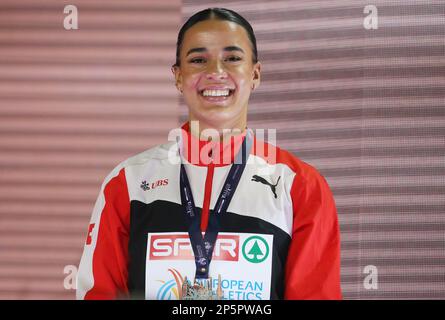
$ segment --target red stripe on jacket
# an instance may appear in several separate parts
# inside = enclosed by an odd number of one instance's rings
[[[93,269],[94,286],[85,294],[85,299],[113,299],[128,296],[128,288],[127,284],[128,272],[128,248],[130,216],[130,203],[125,175],[125,169],[121,169],[118,175],[110,180],[104,189],[105,205],[101,213],[100,222],[96,224],[99,228],[95,249],[93,255]]]

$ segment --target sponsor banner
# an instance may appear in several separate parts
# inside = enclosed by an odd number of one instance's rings
[[[270,300],[272,261],[273,235],[242,233],[228,233],[220,232],[216,241],[209,274],[212,279],[212,288],[216,289],[218,285],[218,276],[221,276],[221,287],[223,291],[223,300]],[[181,233],[149,233],[147,242],[146,271],[146,299],[155,300],[179,300],[185,276],[193,284],[195,272],[195,265],[193,252],[187,232]]]

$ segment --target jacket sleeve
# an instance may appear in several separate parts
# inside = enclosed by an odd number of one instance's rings
[[[124,168],[117,168],[105,179],[95,205],[89,227],[83,253],[78,270],[76,299],[110,299],[125,298],[128,294],[127,280],[128,270],[129,213],[130,209],[129,198]]]
[[[292,238],[286,263],[285,282],[285,299],[309,299],[313,300],[330,299],[342,299],[340,280],[340,235],[336,207],[332,193],[325,179],[313,167],[308,166],[307,170],[297,173],[293,181],[291,192],[293,211],[293,217]]]

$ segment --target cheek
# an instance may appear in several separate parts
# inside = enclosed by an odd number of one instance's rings
[[[238,79],[237,84],[238,90],[240,95],[244,96],[250,94],[250,88],[251,84],[250,80],[246,77],[242,77]]]
[[[188,92],[197,92],[199,85],[202,80],[203,76],[203,74],[190,74],[192,75],[188,75],[184,84]]]
[[[249,70],[246,70],[242,69],[244,70],[239,70],[239,72],[235,73],[234,76],[236,80],[237,85],[238,85],[240,90],[246,90],[246,88],[249,88],[251,83],[251,77],[250,72],[247,71]]]
[[[247,80],[249,79],[243,78],[239,80],[238,83],[241,88],[244,89],[247,87],[248,87],[248,86],[250,82]]]

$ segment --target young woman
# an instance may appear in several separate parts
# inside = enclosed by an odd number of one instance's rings
[[[154,299],[341,299],[340,278],[340,237],[335,203],[327,183],[317,170],[286,151],[260,140],[247,126],[247,111],[250,94],[260,83],[261,64],[258,59],[255,35],[249,23],[237,13],[227,9],[213,8],[196,13],[182,27],[178,36],[176,62],[172,67],[177,87],[189,109],[189,121],[183,125],[180,139],[150,149],[125,161],[116,167],[105,180],[94,209],[78,273],[77,294],[78,299],[146,298]],[[266,157],[261,150],[269,151]]]

